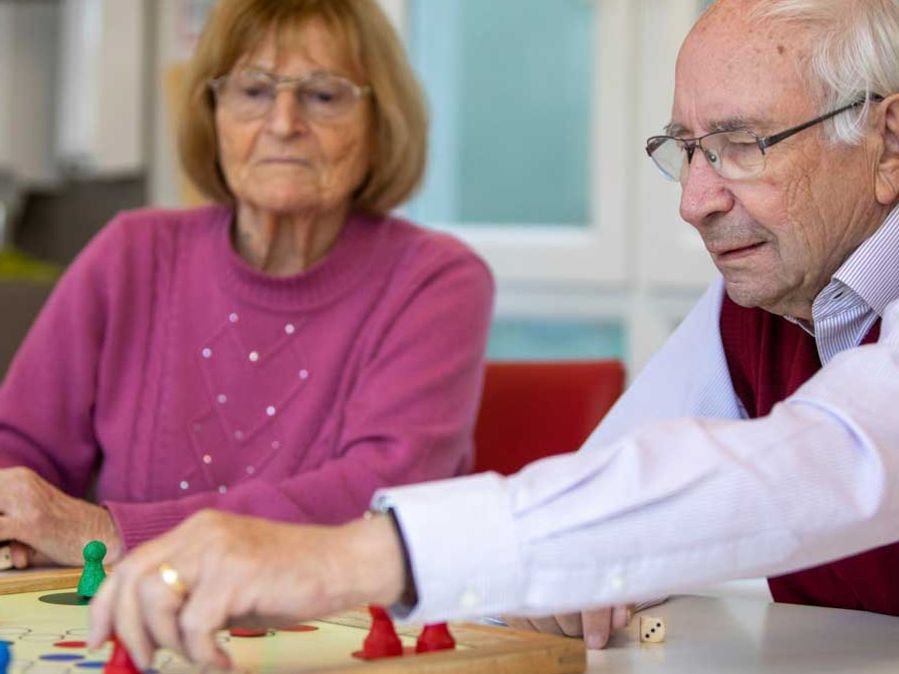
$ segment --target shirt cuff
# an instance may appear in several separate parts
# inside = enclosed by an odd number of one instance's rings
[[[523,564],[517,539],[506,480],[493,472],[467,477],[377,491],[371,505],[376,510],[392,509],[408,551],[419,602],[413,607],[391,607],[397,618],[411,622],[425,623],[493,614],[514,603],[524,590]]]

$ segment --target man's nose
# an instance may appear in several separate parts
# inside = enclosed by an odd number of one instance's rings
[[[728,188],[727,181],[714,170],[702,150],[697,147],[691,162],[685,168],[681,181],[682,191],[680,206],[681,217],[695,227],[700,228],[710,216],[730,211],[734,204],[734,197]]]

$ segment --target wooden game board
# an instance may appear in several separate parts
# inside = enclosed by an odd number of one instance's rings
[[[359,609],[323,620],[304,623],[318,628],[313,631],[298,632],[273,630],[265,637],[241,638],[222,633],[219,638],[230,653],[236,670],[250,674],[299,674],[315,672],[339,674],[578,674],[586,669],[585,653],[582,641],[503,628],[462,623],[450,626],[458,644],[457,650],[370,661],[355,660],[351,654],[360,648],[369,626],[368,613]],[[65,570],[61,572],[3,573],[0,579],[0,638],[11,643],[13,660],[8,674],[101,674],[103,662],[110,656],[111,647],[89,653],[84,647],[63,647],[54,644],[83,641],[87,632],[88,611],[86,606],[65,606],[41,602],[38,597],[76,587],[78,571]],[[200,672],[173,653],[162,651],[157,654],[152,668],[159,674],[195,674]],[[419,627],[397,626],[404,645],[414,646]]]

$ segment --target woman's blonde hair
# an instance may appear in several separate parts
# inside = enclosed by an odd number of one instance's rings
[[[209,81],[229,72],[242,57],[256,49],[273,33],[280,49],[288,50],[296,29],[312,20],[321,20],[337,37],[342,38],[351,58],[366,77],[372,92],[372,153],[368,175],[353,197],[353,209],[358,212],[384,214],[405,201],[418,187],[424,175],[427,151],[427,113],[423,95],[395,31],[375,0],[219,0],[203,32],[188,70],[178,123],[178,145],[181,161],[187,175],[204,194],[217,202],[233,203],[234,197],[225,180],[219,163],[214,104]]]

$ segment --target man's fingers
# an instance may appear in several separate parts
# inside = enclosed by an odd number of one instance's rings
[[[27,568],[31,565],[32,557],[34,551],[31,547],[18,541],[12,541],[10,544],[10,552],[13,564],[16,569],[23,569]]]
[[[614,607],[613,606],[611,623],[612,629],[621,629],[629,625],[633,614],[633,605],[619,605]]]
[[[150,667],[154,652],[152,641],[143,624],[137,586],[143,578],[143,574],[137,573],[130,573],[121,578],[121,583],[114,606],[112,619],[115,634],[127,649],[135,663],[142,670]]]
[[[583,634],[582,622],[580,613],[571,613],[569,614],[559,614],[554,616],[555,620],[559,627],[563,635],[571,637],[581,637]]]
[[[533,617],[529,618],[530,623],[535,631],[548,634],[552,634],[560,636],[565,636],[564,632],[554,616],[549,616],[547,617]]]
[[[533,627],[527,618],[508,616],[502,616],[503,621],[511,628],[526,631],[534,631]]]
[[[604,648],[608,642],[611,631],[612,613],[612,608],[602,608],[583,612],[581,617],[585,644],[589,650],[598,650]]]
[[[164,583],[161,577],[146,576],[138,586],[138,597],[140,604],[142,618],[151,639],[156,647],[169,649],[183,654],[185,649],[178,626],[178,612],[185,599],[176,590]]]
[[[225,669],[230,669],[230,660],[216,641],[216,631],[225,626],[229,615],[228,606],[228,594],[212,583],[208,583],[201,580],[199,585],[192,589],[179,615],[179,625],[183,640],[186,654],[191,661],[204,665]]]
[[[91,600],[89,611],[90,618],[89,622],[88,647],[92,649],[100,648],[111,635],[113,627],[113,614],[117,592],[117,574],[111,574],[103,582],[98,592]]]

